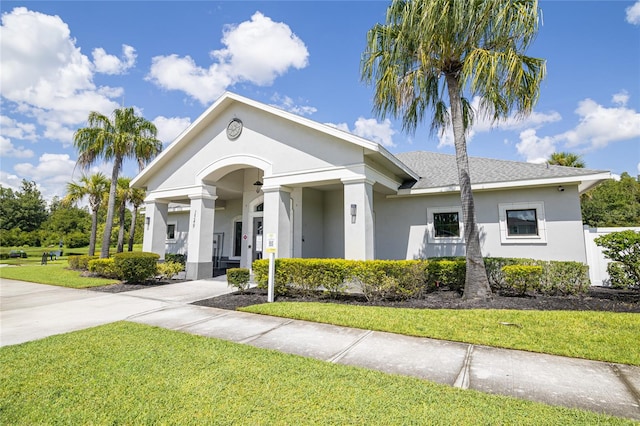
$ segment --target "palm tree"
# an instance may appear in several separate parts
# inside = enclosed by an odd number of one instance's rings
[[[116,253],[123,253],[125,228],[125,219],[126,205],[130,200],[131,192],[130,183],[131,179],[127,177],[119,177],[117,182],[116,197],[116,203],[118,208],[119,228]]]
[[[113,110],[112,119],[97,112],[90,112],[88,119],[88,127],[78,129],[74,135],[74,145],[79,152],[77,164],[85,169],[100,159],[113,162],[108,202],[107,215],[100,257],[105,258],[109,256],[109,244],[113,223],[116,197],[117,181],[125,159],[132,158],[137,161],[140,169],[150,160],[162,150],[162,143],[156,138],[157,130],[154,124],[142,117],[136,116],[134,109],[130,107]]]
[[[463,214],[467,271],[464,298],[489,298],[491,294],[480,247],[466,146],[466,133],[473,121],[474,112],[463,92],[480,97],[482,112],[496,120],[508,117],[514,110],[521,116],[530,112],[538,98],[540,83],[545,74],[545,62],[541,59],[525,56],[524,53],[536,34],[538,23],[538,6],[536,0],[394,0],[387,10],[386,23],[375,25],[367,34],[367,46],[362,58],[362,77],[365,82],[375,86],[374,110],[382,119],[388,115],[402,118],[403,130],[413,133],[428,111],[432,109],[431,131],[442,131],[451,124],[453,128],[454,140]],[[449,110],[445,101],[445,87],[449,101]]]
[[[129,200],[133,206],[132,218],[131,223],[129,236],[128,247],[128,251],[132,251],[134,242],[136,221],[137,219],[139,206],[143,204],[146,193],[145,189],[137,188],[130,188],[131,192]]]
[[[92,257],[95,253],[98,213],[102,201],[108,190],[109,182],[106,176],[101,173],[96,173],[91,176],[83,175],[79,183],[71,182],[67,183],[67,194],[63,200],[66,205],[75,204],[86,196],[89,202],[92,218],[90,241],[88,254]]]
[[[550,157],[547,162],[552,165],[556,165],[563,166],[579,168],[584,168],[585,164],[581,156],[577,154],[566,152],[554,152]]]

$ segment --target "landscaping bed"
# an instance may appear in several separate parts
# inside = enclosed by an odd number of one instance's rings
[[[640,292],[601,287],[591,287],[585,295],[577,296],[520,296],[494,295],[491,301],[465,301],[457,291],[439,290],[429,293],[422,298],[405,300],[368,302],[361,294],[347,294],[333,298],[321,293],[298,294],[294,293],[276,297],[277,302],[319,302],[374,306],[379,306],[424,309],[498,309],[533,310],[568,310],[591,311],[628,312],[640,313]],[[237,292],[204,300],[193,302],[197,305],[233,310],[238,308],[267,302],[267,290],[252,288],[243,293]]]

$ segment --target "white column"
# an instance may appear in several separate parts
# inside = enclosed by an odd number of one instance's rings
[[[277,239],[277,252],[276,257],[283,258],[287,258],[292,257],[291,232],[291,189],[279,186],[263,187],[264,199],[264,215],[263,232],[265,240],[269,234],[275,234]]]
[[[164,260],[166,247],[167,226],[168,202],[162,202],[154,201],[145,203],[145,211],[143,243],[143,251],[148,252],[152,252],[160,255],[160,260]]]
[[[215,212],[216,188],[211,186],[203,186],[202,193],[189,195],[190,201],[190,214],[188,228],[186,275],[187,279],[194,279],[211,278],[213,275],[213,239]]]
[[[345,259],[360,260],[369,260],[374,258],[374,234],[373,211],[373,181],[361,178],[350,180],[343,180],[344,190],[344,201]]]

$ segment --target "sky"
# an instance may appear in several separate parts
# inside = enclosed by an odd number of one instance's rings
[[[430,134],[430,117],[412,134],[404,133],[399,119],[377,117],[373,112],[373,89],[360,79],[360,59],[365,47],[367,30],[384,20],[389,1],[104,1],[1,1],[0,38],[0,185],[19,190],[22,179],[36,182],[45,199],[64,196],[66,183],[81,178],[82,171],[74,166],[78,155],[73,145],[73,133],[84,125],[91,110],[109,115],[120,106],[134,107],[138,113],[155,124],[165,147],[226,90],[337,127],[382,144],[393,153],[421,150],[454,154],[451,133]],[[587,168],[640,175],[640,1],[540,1],[542,20],[538,35],[527,54],[546,59],[547,72],[535,110],[525,119],[510,118],[497,124],[478,118],[468,134],[468,155],[517,161],[542,162],[554,152],[568,151],[582,155]],[[112,163],[99,163],[86,172],[110,175]],[[132,177],[138,172],[134,161],[126,162],[122,175]],[[470,99],[475,107],[480,99]]]

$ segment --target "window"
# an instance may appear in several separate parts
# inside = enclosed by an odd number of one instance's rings
[[[167,224],[167,239],[170,240],[175,240],[176,236],[176,224],[174,223],[171,223]]]
[[[241,220],[239,221],[235,221],[234,224],[234,239],[233,252],[233,256],[238,257],[242,256],[241,255],[242,236],[242,222]]]
[[[462,219],[462,209],[457,205],[452,207],[443,207],[427,208],[427,215],[428,243],[463,243],[463,235],[464,235]]]
[[[544,202],[523,202],[521,203],[502,203],[498,205],[499,209],[499,217],[501,241],[504,244],[546,244],[546,227],[544,207]]]
[[[536,209],[524,209],[520,210],[506,210],[507,232],[509,236],[520,235],[538,235],[537,218]]]

